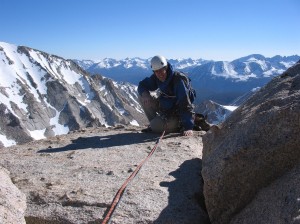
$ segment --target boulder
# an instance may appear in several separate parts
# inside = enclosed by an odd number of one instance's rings
[[[257,197],[261,199],[261,191],[267,191],[270,198],[264,200],[276,201],[280,200],[295,201],[298,194],[285,192],[281,195],[286,195],[288,199],[272,194],[275,185],[281,185],[283,190],[288,191],[289,187],[285,188],[280,178],[290,172],[293,167],[298,166],[300,157],[300,140],[299,136],[300,126],[300,63],[297,63],[281,75],[275,78],[251,97],[242,105],[232,113],[230,117],[217,128],[212,128],[207,134],[203,136],[203,166],[202,173],[204,181],[204,194],[208,213],[212,223],[220,223],[224,224],[228,223],[232,220],[239,220],[238,218],[234,219],[245,208],[252,203],[257,204],[256,209],[265,212],[268,217],[274,216],[272,209],[268,209],[266,201],[258,206],[257,202],[252,202]],[[291,211],[289,221],[296,218],[299,208],[298,203],[287,203],[286,206],[291,206],[285,209]],[[284,217],[277,213],[275,223],[288,223]],[[251,222],[246,219],[243,223],[271,223],[265,220],[260,220],[260,222]]]
[[[26,203],[26,199],[25,194],[22,193],[12,182],[9,176],[9,172],[7,170],[0,166],[0,223],[3,224],[25,224],[24,213],[25,215]]]
[[[266,187],[261,189],[250,203],[238,214],[234,216],[230,223],[233,224],[241,224],[254,223],[258,224],[273,223],[291,223],[296,224],[300,222],[299,206],[299,202],[300,188],[295,186],[300,186],[300,166],[298,165],[290,171]]]

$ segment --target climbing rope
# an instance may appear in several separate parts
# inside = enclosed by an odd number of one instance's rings
[[[155,145],[152,149],[151,151],[145,159],[137,166],[135,170],[123,184],[115,196],[111,204],[111,206],[108,212],[103,220],[102,224],[105,224],[109,222],[122,196],[126,188],[129,183],[137,174],[146,161],[150,158],[155,151],[159,143],[164,136],[165,132],[165,129],[162,134],[158,140],[157,141]]]

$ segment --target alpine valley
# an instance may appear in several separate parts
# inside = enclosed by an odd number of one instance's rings
[[[0,41],[0,147],[6,147],[52,136],[64,134],[87,127],[130,125],[140,126],[148,123],[138,102],[137,87],[138,82],[146,76],[150,76],[152,72],[149,66],[149,59],[133,58],[127,58],[123,60],[105,59],[100,61],[67,59],[25,46],[18,46]],[[188,74],[197,93],[197,99],[195,103],[197,112],[208,114],[210,123],[217,123],[223,121],[230,111],[238,106],[256,90],[268,83],[273,77],[282,73],[294,64],[300,59],[298,55],[284,57],[276,56],[269,58],[257,54],[253,54],[230,62],[224,61],[215,61],[200,59],[169,59],[175,70],[180,70]]]

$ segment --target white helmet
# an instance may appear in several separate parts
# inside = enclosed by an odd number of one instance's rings
[[[151,60],[151,66],[152,70],[154,70],[155,71],[160,69],[166,66],[167,66],[167,61],[165,57],[161,56],[154,56]]]

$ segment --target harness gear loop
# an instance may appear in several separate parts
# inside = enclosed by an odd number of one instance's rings
[[[162,134],[154,146],[151,151],[145,159],[138,165],[134,171],[123,184],[115,196],[111,204],[111,206],[108,212],[102,222],[102,224],[107,224],[110,220],[117,206],[121,199],[126,188],[129,183],[137,174],[146,161],[150,158],[155,151],[159,143],[164,136],[165,134],[165,129]],[[166,124],[165,127],[167,126]]]

